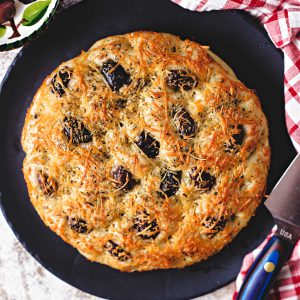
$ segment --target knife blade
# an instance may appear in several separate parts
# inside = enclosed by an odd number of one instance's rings
[[[248,272],[237,296],[237,300],[258,300],[265,299],[282,267],[290,256],[294,247],[300,236],[300,154],[298,154],[278,182],[265,202],[265,205],[272,215],[277,226],[276,232],[263,249],[250,268]]]
[[[283,175],[274,188],[272,192],[268,198],[265,202],[265,205],[271,213],[274,219],[277,224],[277,229],[276,234],[290,241],[295,243],[299,239],[300,231],[300,154],[298,154]]]

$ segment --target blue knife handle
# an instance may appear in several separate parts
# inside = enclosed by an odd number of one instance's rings
[[[277,236],[273,236],[258,256],[249,270],[237,296],[236,300],[258,300],[265,299],[273,284],[275,279],[286,261],[287,261],[292,252],[294,245],[291,243]]]

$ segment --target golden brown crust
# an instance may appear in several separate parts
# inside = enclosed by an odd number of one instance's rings
[[[148,32],[136,32],[119,36],[109,37],[99,41],[88,51],[61,65],[47,77],[35,96],[27,114],[21,142],[26,153],[23,169],[31,201],[46,225],[91,260],[106,264],[123,271],[140,271],[161,268],[180,268],[202,260],[222,249],[247,224],[261,200],[265,189],[270,156],[267,123],[256,94],[238,81],[229,67],[219,60],[205,47],[188,40],[183,41],[173,35]],[[107,79],[116,76],[119,80],[109,85]]]

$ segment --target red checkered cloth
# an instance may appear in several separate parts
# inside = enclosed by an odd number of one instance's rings
[[[264,26],[275,46],[283,51],[284,55],[284,86],[285,100],[286,122],[289,134],[294,145],[297,151],[300,152],[300,0],[207,0],[171,0],[183,7],[191,10],[202,11],[229,9],[240,9],[245,10],[260,20]],[[288,263],[284,266],[275,283],[268,297],[269,300],[279,299],[292,300],[300,299],[300,242],[299,240]],[[255,259],[274,232],[274,228],[267,239],[256,249],[245,257],[243,263],[241,270],[237,278],[236,285],[238,291],[249,268]],[[238,295],[236,291],[233,296],[233,300]]]

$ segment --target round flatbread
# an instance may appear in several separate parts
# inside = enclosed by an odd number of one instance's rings
[[[270,157],[267,122],[255,92],[246,88],[236,77],[231,69],[205,46],[164,33],[136,32],[101,39],[88,51],[69,61],[62,64],[46,78],[36,94],[26,116],[22,139],[23,148],[26,153],[23,170],[31,201],[43,221],[64,240],[75,247],[88,259],[125,271],[139,271],[163,268],[181,268],[203,260],[222,249],[247,223],[264,196]]]

